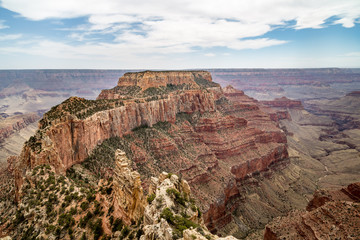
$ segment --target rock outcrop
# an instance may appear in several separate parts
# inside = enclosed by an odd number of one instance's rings
[[[358,239],[360,236],[360,209],[360,183],[355,183],[338,191],[331,191],[333,192],[322,190],[314,194],[314,198],[310,201],[306,211],[297,210],[291,213],[287,216],[278,218],[270,224],[266,226],[264,237],[264,240],[293,239]]]
[[[151,88],[155,88],[171,86],[176,86],[185,85],[189,88],[195,89],[200,88],[201,83],[199,81],[204,81],[210,83],[212,82],[211,73],[204,71],[143,71],[145,72],[126,73],[120,78],[116,87],[112,89],[102,91],[97,99],[112,99],[121,98],[121,94],[119,94],[119,90],[123,88],[130,87],[134,87],[141,91]]]
[[[230,236],[225,238],[219,238],[218,236],[210,234],[201,217],[201,213],[198,207],[196,206],[191,194],[190,187],[186,180],[181,179],[176,175],[164,172],[159,175],[158,178],[153,177],[148,199],[150,203],[145,209],[144,218],[144,235],[140,236],[140,240],[153,240],[157,239],[162,240],[170,240],[174,238],[184,240],[191,240],[195,239],[200,240],[212,239],[227,240],[235,240],[236,238]]]
[[[119,206],[123,213],[123,215],[128,219],[122,219],[131,222],[131,221],[138,222],[143,216],[146,202],[142,187],[139,173],[130,169],[130,162],[127,158],[124,152],[118,149],[115,154],[115,162],[116,166],[114,170],[114,187],[117,206]]]

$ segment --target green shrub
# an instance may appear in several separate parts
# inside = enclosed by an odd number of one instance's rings
[[[114,232],[119,231],[123,228],[123,223],[122,219],[117,218],[114,222],[112,227],[112,231]]]
[[[141,228],[139,229],[138,230],[136,234],[136,238],[139,239],[140,239],[140,236],[144,234],[144,232]]]
[[[99,215],[102,207],[101,208],[100,204],[101,203],[95,202],[95,209],[93,213],[95,215]]]
[[[151,204],[154,199],[155,199],[156,195],[155,193],[148,195],[147,198],[148,203]]]
[[[132,129],[131,131],[133,131],[133,132],[148,128],[149,128],[148,124],[144,123],[146,124],[141,124],[141,125]]]
[[[186,201],[187,201],[186,197],[181,196],[180,191],[179,193],[176,189],[172,188],[170,188],[166,190],[167,194],[171,196],[171,195],[175,197],[175,202],[176,202],[182,205],[182,206],[186,206]]]
[[[113,189],[111,188],[113,187],[110,187],[106,188],[106,192],[109,196],[111,194]]]
[[[76,208],[72,207],[69,212],[71,215],[76,215],[77,213],[77,208],[75,207]]]
[[[174,216],[173,215],[173,214],[169,208],[164,208],[161,214],[160,213],[160,217],[165,219],[168,223],[173,225],[175,220]]]
[[[90,193],[87,195],[87,201],[90,202],[94,201],[96,197],[94,194]]]
[[[64,213],[59,216],[58,223],[60,226],[64,226],[65,229],[66,227],[66,229],[72,225],[76,224],[75,223],[75,221],[72,217],[72,214],[70,213]]]
[[[87,201],[85,201],[81,203],[80,207],[83,211],[87,210],[89,206],[89,202]]]
[[[202,214],[199,208],[197,208],[198,213],[198,217],[201,218]]]
[[[121,236],[124,238],[128,235],[130,231],[128,227],[126,226],[125,225],[121,232]]]
[[[49,225],[46,229],[46,232],[44,233],[48,234],[53,233],[56,229],[57,228],[53,225]]]
[[[15,226],[23,222],[25,219],[24,215],[21,210],[17,210],[16,213],[16,217],[14,221],[14,224]]]
[[[85,231],[80,239],[81,240],[87,240],[87,238],[85,233]]]
[[[92,231],[93,229],[94,236],[94,240],[96,240],[100,238],[103,233],[102,222],[102,220],[100,219],[98,219],[93,226]]]

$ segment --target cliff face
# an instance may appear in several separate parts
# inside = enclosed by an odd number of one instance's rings
[[[281,97],[283,98],[277,98],[271,101],[261,101],[261,103],[267,106],[278,108],[285,108],[300,109],[300,110],[304,109],[302,104],[301,101],[296,100],[292,100],[285,97]]]
[[[29,167],[33,167],[40,164],[49,163],[56,166],[58,171],[63,171],[76,163],[80,163],[87,157],[94,147],[106,139],[112,137],[131,133],[131,129],[144,125],[151,126],[160,121],[175,122],[176,114],[180,112],[188,113],[199,112],[211,112],[215,110],[214,98],[212,94],[198,90],[192,90],[176,95],[170,95],[165,99],[155,101],[139,103],[131,102],[125,103],[125,106],[98,112],[84,119],[79,119],[71,115],[65,117],[49,127],[44,129],[42,133],[36,135],[35,144],[29,146],[30,144],[25,145],[24,149],[21,155],[23,161],[29,163]],[[34,145],[40,146],[40,149],[35,147]],[[39,135],[45,135],[43,138]]]
[[[39,116],[35,114],[24,114],[26,115],[8,117],[0,122],[0,143],[4,141],[4,139],[8,138],[11,134],[24,128],[28,125],[39,120]]]
[[[130,89],[132,92],[132,97],[134,97],[134,93],[141,92],[148,90],[155,89],[173,87],[177,86],[184,87],[186,86],[187,89],[199,89],[203,85],[218,87],[219,85],[212,82],[211,73],[204,71],[165,71],[161,72],[153,71],[146,71],[144,72],[126,73],[120,78],[116,87],[112,89],[104,90],[103,89],[97,99],[115,99],[124,97],[124,91],[128,94]]]
[[[290,213],[287,217],[278,218],[273,222],[266,226],[264,237],[264,240],[291,239],[358,239],[360,235],[359,225],[360,225],[359,211],[360,191],[360,183],[354,183],[343,189],[336,191],[322,191],[315,193],[314,198],[310,201],[306,211],[297,211]]]
[[[40,164],[49,163],[59,172],[63,172],[76,163],[80,163],[91,154],[92,150],[106,139],[117,136],[126,138],[126,153],[134,162],[135,167],[143,177],[145,187],[150,185],[149,178],[163,171],[177,173],[189,182],[193,190],[194,195],[201,204],[205,223],[213,233],[234,220],[231,212],[241,204],[241,199],[238,183],[251,174],[268,169],[268,165],[288,157],[285,134],[276,125],[266,113],[260,109],[257,101],[230,87],[223,89],[212,83],[210,74],[206,72],[144,72],[127,74],[119,80],[118,88],[101,92],[98,100],[92,102],[82,99],[73,98],[54,108],[40,121],[41,130],[25,145],[15,172],[18,186],[22,183],[22,171]],[[125,90],[129,90],[130,85],[138,88],[138,97],[119,94]],[[155,88],[153,95],[145,95]]]
[[[137,222],[143,217],[144,211],[146,204],[145,198],[141,184],[140,175],[138,172],[132,170],[130,166],[131,162],[126,158],[125,152],[118,149],[115,154],[115,163],[116,165],[114,173],[114,186],[116,202],[118,204],[114,205],[119,207],[122,211],[124,216],[128,216],[127,217],[128,222],[134,221]]]
[[[118,86],[139,86],[143,90],[148,88],[153,87],[157,88],[161,86],[165,86],[168,84],[179,85],[184,84],[188,84],[192,86],[197,86],[195,79],[200,77],[210,82],[212,81],[211,74],[205,71],[174,71],[162,72],[144,71],[146,72],[131,73],[127,73],[118,80]]]

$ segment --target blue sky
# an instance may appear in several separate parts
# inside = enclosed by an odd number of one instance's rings
[[[327,67],[360,67],[360,0],[354,0],[224,0],[101,0],[56,0],[0,0],[0,69],[62,69],[66,68],[129,69],[175,69],[198,68],[279,68]]]

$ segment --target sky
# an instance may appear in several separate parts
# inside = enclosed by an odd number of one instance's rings
[[[207,68],[279,68],[360,67],[360,0],[180,0],[30,0],[0,0],[0,69],[184,69]]]

